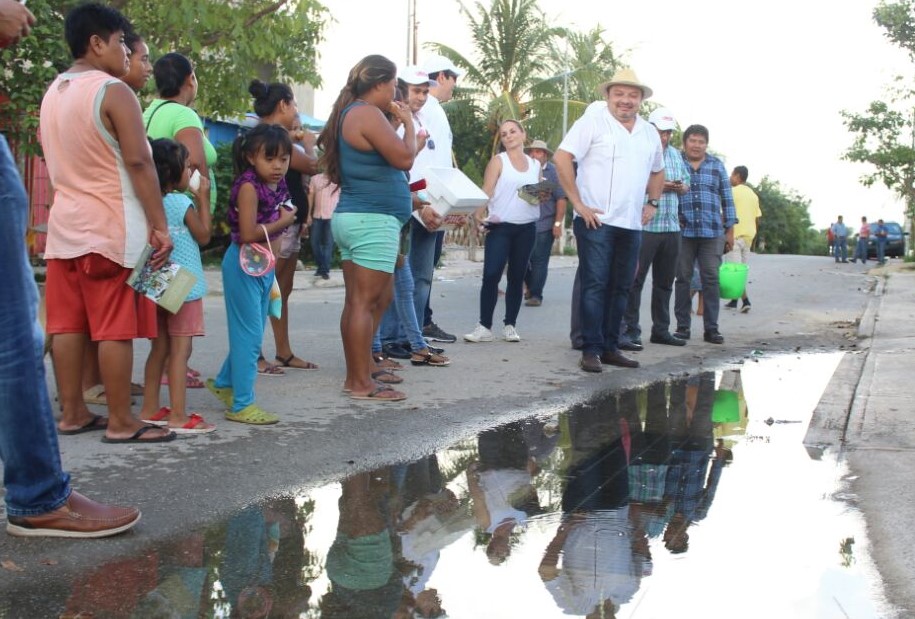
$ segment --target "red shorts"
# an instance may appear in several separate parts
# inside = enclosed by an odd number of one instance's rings
[[[167,335],[172,336],[198,337],[205,335],[204,328],[204,316],[202,299],[196,299],[198,300],[188,301],[183,304],[177,313],[173,314],[163,309],[158,310],[165,315],[165,320]]]
[[[156,305],[125,283],[132,271],[98,254],[89,254],[72,259],[48,259],[47,265],[45,291],[48,334],[87,333],[92,341],[116,341],[157,337]]]

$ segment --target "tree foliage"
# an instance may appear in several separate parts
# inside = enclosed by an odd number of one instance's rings
[[[820,241],[817,234],[812,228],[809,212],[809,201],[794,190],[783,188],[779,182],[765,176],[754,189],[758,195],[763,214],[758,231],[757,249],[760,253],[781,254],[811,254],[822,253]]]
[[[316,69],[317,47],[323,39],[323,31],[329,16],[326,9],[316,0],[251,0],[237,1],[215,0],[116,0],[110,3],[126,15],[150,46],[153,58],[171,51],[183,53],[195,62],[200,88],[196,107],[202,115],[235,116],[247,111],[251,104],[246,85],[252,77],[318,85],[321,81]],[[28,5],[39,21],[32,35],[16,46],[2,52],[4,72],[0,77],[0,90],[11,99],[0,111],[3,124],[14,129],[11,138],[22,140],[34,134],[41,97],[57,73],[69,66],[71,60],[63,40],[63,21],[66,11],[78,2],[71,0],[31,0]]]

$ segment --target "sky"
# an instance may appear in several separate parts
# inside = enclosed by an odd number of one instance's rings
[[[867,215],[869,220],[903,221],[903,204],[883,187],[865,188],[858,181],[869,167],[840,160],[853,138],[843,125],[840,110],[863,111],[872,100],[885,98],[885,88],[896,75],[911,73],[907,55],[886,40],[870,15],[877,0],[859,0],[841,4],[824,0],[775,0],[738,3],[716,0],[689,3],[671,0],[657,0],[652,3],[582,3],[565,0],[540,0],[539,5],[552,23],[587,31],[599,24],[618,53],[627,49],[626,58],[641,80],[654,90],[653,100],[671,109],[682,128],[697,122],[710,130],[710,148],[724,157],[726,167],[748,166],[751,185],[766,175],[809,200],[811,220],[816,228],[825,228],[841,214],[852,223]],[[375,0],[323,0],[336,20],[326,30],[326,40],[319,48],[319,70],[325,85],[315,93],[315,117],[326,118],[350,68],[367,54],[381,53],[401,66],[407,61],[408,0],[380,3]],[[420,61],[429,53],[421,45],[432,42],[446,44],[474,57],[466,19],[460,15],[456,0],[416,0],[419,25]]]

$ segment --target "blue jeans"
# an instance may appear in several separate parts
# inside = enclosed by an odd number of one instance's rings
[[[312,252],[316,263],[316,275],[322,275],[329,274],[333,256],[334,244],[331,228],[331,219],[316,219],[312,220],[310,235]]]
[[[493,315],[498,299],[498,285],[507,266],[507,281],[505,297],[505,325],[515,325],[520,308],[523,294],[523,280],[528,266],[536,232],[535,222],[525,224],[500,223],[492,225],[485,239],[485,248],[482,285],[480,295],[480,314],[479,323],[486,328],[492,328]]]
[[[635,274],[641,240],[641,231],[601,224],[597,229],[589,229],[581,218],[576,217],[573,223],[579,254],[581,282],[580,305],[580,320],[584,355],[617,351],[621,323],[626,307],[628,296]]]
[[[857,240],[855,249],[854,254],[852,259],[855,260],[860,259],[862,263],[867,263],[867,249],[868,239],[865,237],[859,237]]]
[[[25,237],[28,220],[28,200],[5,138],[0,135],[0,203],[5,209],[0,226],[0,263],[3,267],[4,294],[0,295],[0,390],[0,457],[3,463],[6,511],[9,516],[30,516],[52,511],[65,503],[70,494],[69,475],[62,470],[55,424],[45,380],[45,369],[43,361],[44,335],[37,318],[39,299],[32,269],[28,259]]]
[[[429,231],[421,224],[411,217],[411,244],[408,258],[414,281],[414,303],[415,313],[418,318],[423,317],[422,327],[428,324],[425,320],[430,299],[432,281],[435,263],[436,246],[438,233]],[[429,315],[431,323],[431,309]]]
[[[536,232],[536,236],[533,250],[531,254],[529,267],[524,279],[531,297],[542,301],[543,295],[543,290],[548,274],[548,266],[554,242],[553,229]]]
[[[840,261],[845,262],[847,261],[847,237],[836,237],[834,244],[834,249],[833,254],[836,262]]]
[[[409,342],[413,352],[424,349],[427,345],[418,322],[414,304],[414,281],[410,266],[409,260],[405,260],[403,266],[395,267],[394,280],[394,295],[393,302],[389,305],[375,334],[373,344],[373,352],[381,351],[381,343],[402,341],[404,336]],[[401,333],[405,334],[402,338]]]
[[[876,243],[877,248],[876,252],[876,256],[877,260],[881,264],[885,262],[885,250],[887,243],[886,237],[878,237]]]

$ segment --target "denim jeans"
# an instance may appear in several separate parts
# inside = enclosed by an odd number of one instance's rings
[[[65,503],[70,494],[69,475],[62,470],[55,424],[46,383],[43,359],[44,335],[37,318],[39,299],[32,268],[28,260],[25,237],[28,220],[28,200],[5,138],[0,135],[0,203],[6,210],[0,220],[0,259],[5,290],[0,297],[0,393],[0,457],[3,463],[6,511],[10,516],[30,516],[52,511]]]
[[[627,307],[624,319],[626,324],[625,333],[631,339],[641,338],[641,330],[639,319],[642,292],[649,268],[652,273],[651,308],[652,327],[651,331],[652,335],[662,336],[669,334],[670,318],[670,302],[673,290],[673,285],[677,270],[680,247],[680,232],[655,233],[651,232],[643,232],[637,273],[628,297]]]
[[[885,251],[887,243],[887,237],[878,237],[876,242],[877,248],[876,253],[876,257],[877,261],[881,264],[885,262]]]
[[[480,314],[479,323],[486,328],[492,328],[493,315],[498,299],[498,286],[507,265],[507,280],[505,296],[505,325],[516,325],[523,295],[523,281],[529,262],[535,239],[535,222],[525,224],[500,223],[492,225],[485,239],[485,248],[483,274],[480,296]]]
[[[696,260],[698,259],[703,300],[703,320],[705,332],[717,332],[720,303],[719,270],[721,265],[725,238],[724,237],[704,238],[682,237],[675,289],[675,312],[678,330],[689,329],[691,325],[691,306],[690,285]]]
[[[860,259],[862,263],[867,263],[867,247],[868,241],[867,237],[859,237],[856,242],[856,246],[852,260],[856,260]]]
[[[553,230],[551,229],[536,232],[534,247],[530,259],[529,267],[524,279],[531,297],[542,301],[543,295],[543,290],[548,274],[548,266],[554,242]]]
[[[583,344],[582,350],[586,355],[617,351],[621,323],[626,307],[629,292],[634,278],[641,239],[641,231],[606,225],[593,229],[588,228],[581,218],[576,217],[573,223],[579,254],[581,282],[580,305],[580,320]]]
[[[425,319],[430,301],[431,288],[435,262],[435,253],[438,233],[429,231],[421,224],[411,217],[412,229],[410,251],[408,257],[414,280],[414,304],[416,316],[423,319],[422,327],[428,324]],[[431,319],[431,309],[429,313]]]
[[[322,275],[329,274],[333,256],[334,244],[331,228],[331,220],[314,218],[312,222],[310,234],[312,251],[316,264],[316,275]]]
[[[836,237],[833,248],[834,246],[833,254],[836,262],[842,261],[843,262],[847,261],[847,237]]]
[[[373,351],[380,351],[382,342],[386,343],[403,341],[404,337],[409,342],[412,351],[423,350],[427,345],[416,317],[414,302],[414,281],[410,266],[409,260],[405,260],[404,265],[395,268],[394,279],[394,296],[393,301],[388,307],[376,332],[373,343]]]

